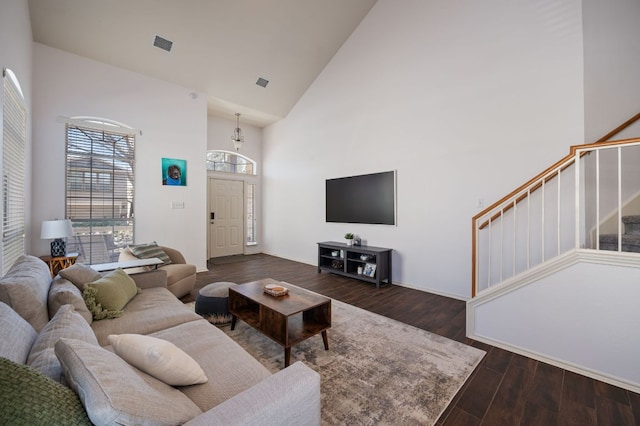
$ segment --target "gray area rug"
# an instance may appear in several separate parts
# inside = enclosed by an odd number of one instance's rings
[[[321,375],[322,417],[323,425],[433,425],[484,356],[484,351],[463,344],[332,299],[332,328],[328,330],[329,350],[325,352],[320,334],[292,348],[291,363],[301,360]],[[233,332],[228,325],[219,327],[272,372],[278,372],[284,365],[284,348],[239,320]]]

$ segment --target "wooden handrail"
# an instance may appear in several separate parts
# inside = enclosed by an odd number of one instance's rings
[[[586,150],[606,146],[625,145],[640,142],[640,138],[635,138],[612,141],[600,140],[590,144],[574,145],[570,147],[570,153],[528,181],[480,212],[473,216],[472,221],[472,297],[476,297],[476,221],[497,207],[510,199],[515,197],[518,193],[529,187],[530,185],[535,184],[529,192],[530,193],[542,186],[542,181],[546,182],[556,176],[558,171],[545,178],[546,175],[559,167],[564,163],[574,157],[577,149]],[[615,135],[636,121],[640,119],[640,113],[617,128],[605,136]],[[513,206],[513,202],[503,208],[500,212],[495,214],[488,220],[482,224],[478,229],[482,229],[487,226],[489,222],[497,218],[506,211],[510,210]],[[515,200],[516,204],[526,198],[526,194],[522,194]],[[562,170],[569,166],[567,165]]]
[[[542,184],[542,179],[548,173],[560,167],[560,165],[574,157],[577,149],[587,149],[615,145],[625,145],[640,142],[640,138],[633,138],[629,139],[615,141],[599,142],[588,144],[570,146],[570,153],[537,175],[502,198],[474,216],[473,219],[474,223],[479,218],[511,198],[537,181],[541,181],[540,183],[532,187],[532,191],[539,188]],[[556,176],[557,172],[544,179],[545,182]],[[507,211],[512,207],[506,206],[503,211]],[[518,198],[518,202],[522,200],[522,198]]]
[[[490,210],[495,206],[500,204],[512,197],[523,189],[527,187],[533,182],[537,181],[548,172],[558,167],[558,165],[568,160],[575,153],[575,149],[572,148],[571,153],[541,173],[537,175],[532,179],[495,203],[490,207],[484,210],[476,216],[481,216],[485,211]],[[620,125],[592,144],[586,144],[575,146],[582,148],[586,148],[596,144],[600,147],[611,138],[633,124],[640,119],[640,113],[638,113]],[[510,210],[513,206],[513,204],[506,206],[502,212],[494,215],[487,221],[480,225],[479,229],[483,229],[487,226],[489,222],[499,218],[502,213]],[[530,192],[534,192],[542,186],[542,181],[541,183],[531,188]],[[559,174],[556,172],[544,180],[545,183]],[[526,198],[524,194],[516,200],[516,204]],[[563,171],[570,166],[566,166],[559,171]],[[612,141],[616,143],[620,141]],[[581,155],[585,155],[588,153],[584,153]]]
[[[474,221],[477,216],[481,216],[488,210],[493,209],[496,205],[501,204],[534,182],[538,180],[550,171],[556,168],[574,155],[577,148],[589,148],[595,145],[601,146],[606,145],[609,140],[610,139],[640,119],[640,112],[635,115],[605,135],[592,144],[574,145],[571,147],[570,154],[542,172],[537,174],[533,179],[531,179],[492,205],[481,212],[474,216]],[[615,144],[634,139],[624,139],[619,141],[610,141]],[[545,181],[553,179],[558,174],[556,173],[548,177]],[[533,192],[542,186],[542,183],[531,190]],[[480,230],[487,226],[487,222],[481,225]],[[512,208],[507,206],[504,211],[508,211]],[[492,220],[499,216],[498,214],[490,219]],[[515,202],[523,201],[521,198]],[[565,169],[559,170],[564,171]],[[585,155],[586,153],[581,154]]]
[[[472,297],[476,297],[476,271],[477,267],[476,262],[476,223],[477,219],[483,216],[521,191],[537,181],[541,180],[545,175],[555,169],[575,155],[575,151],[579,148],[586,149],[597,146],[621,144],[622,145],[640,141],[640,138],[622,140],[618,141],[610,141],[608,140],[636,122],[640,120],[640,112],[635,115],[599,139],[594,143],[590,144],[571,146],[569,154],[528,181],[498,201],[494,203],[477,214],[472,218]],[[500,215],[512,208],[513,203],[503,209],[500,213],[497,213],[484,223],[480,225],[479,229],[484,229],[490,221],[497,219]],[[529,191],[528,195],[542,186],[542,181],[537,184]],[[515,200],[515,205],[527,197],[524,193]],[[559,173],[557,171],[544,180],[544,182],[553,178]],[[563,171],[567,166],[559,171]]]
[[[637,121],[640,120],[640,113],[638,113],[622,124],[595,142],[599,143],[607,141]]]

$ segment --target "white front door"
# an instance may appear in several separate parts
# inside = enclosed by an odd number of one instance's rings
[[[242,254],[244,250],[244,182],[240,181],[209,178],[208,191],[209,217],[209,258]]]

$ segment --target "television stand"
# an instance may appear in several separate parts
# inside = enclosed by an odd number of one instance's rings
[[[324,271],[357,279],[368,282],[375,283],[378,289],[382,283],[392,284],[391,278],[392,262],[391,256],[392,249],[369,246],[364,245],[358,246],[348,245],[344,243],[334,242],[320,242],[318,245],[318,273]]]

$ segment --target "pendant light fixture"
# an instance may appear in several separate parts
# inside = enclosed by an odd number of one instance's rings
[[[239,126],[239,118],[241,114],[239,113],[235,113],[237,122],[236,125],[236,129],[235,127],[234,133],[231,138],[235,147],[236,151],[239,151],[244,141],[244,137],[241,130]]]

